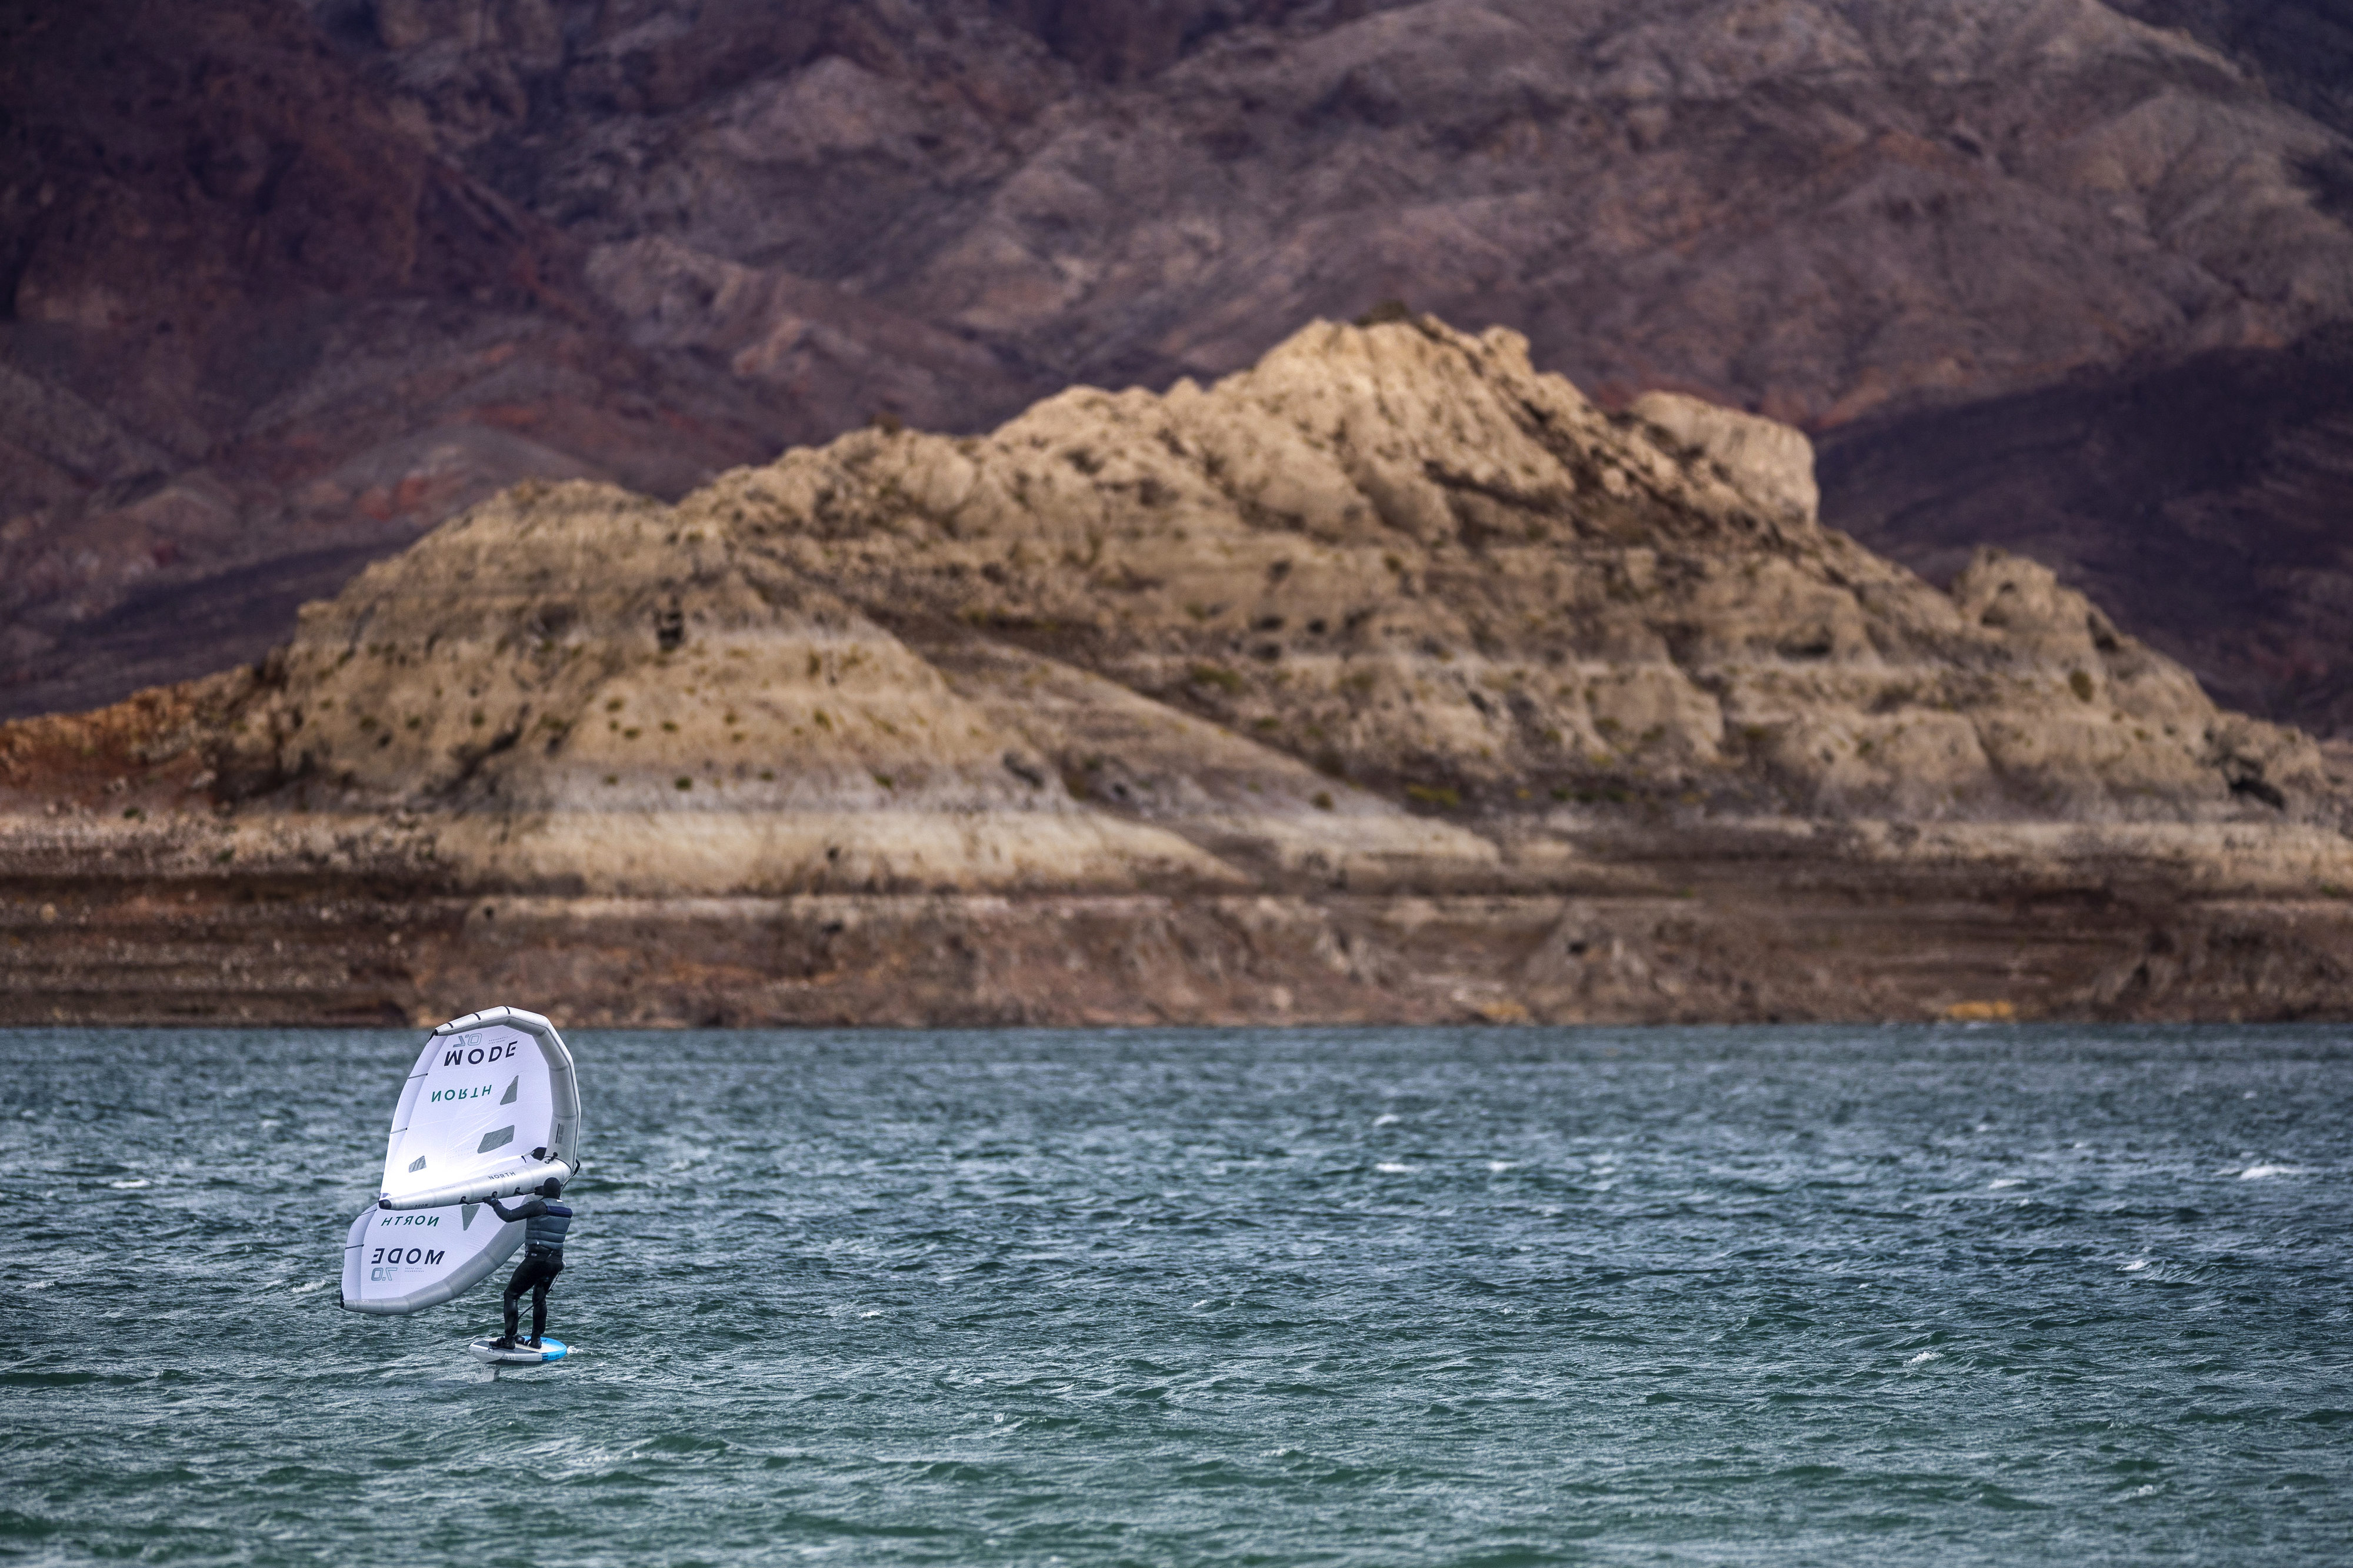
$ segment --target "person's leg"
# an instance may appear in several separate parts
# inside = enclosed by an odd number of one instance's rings
[[[523,1290],[529,1288],[533,1272],[533,1260],[526,1258],[516,1269],[511,1278],[502,1295],[504,1331],[499,1348],[505,1349],[513,1348],[519,1324],[519,1300]]]
[[[535,1279],[533,1293],[533,1331],[531,1343],[534,1348],[538,1347],[545,1331],[547,1310],[548,1293],[556,1277],[563,1270],[560,1263],[543,1267]]]

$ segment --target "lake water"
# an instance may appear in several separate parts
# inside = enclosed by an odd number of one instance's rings
[[[1263,1564],[2323,1563],[2353,1553],[2353,1051],[2336,1029],[1771,1029],[1063,1033],[593,1033],[574,1036],[587,1104],[587,1173],[550,1330],[578,1346],[572,1363],[492,1380],[462,1349],[497,1319],[494,1287],[408,1320],[364,1319],[335,1307],[345,1225],[372,1194],[390,1110],[421,1034],[195,1030],[0,1032],[0,1558],[14,1563]]]

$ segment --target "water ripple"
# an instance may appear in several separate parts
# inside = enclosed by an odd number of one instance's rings
[[[582,1035],[591,1165],[554,1326],[578,1352],[567,1366],[491,1381],[459,1352],[495,1315],[491,1292],[406,1321],[336,1311],[335,1268],[414,1037],[276,1031],[0,1032],[0,1557],[36,1564],[121,1558],[245,1564],[380,1562],[1482,1564],[1577,1563],[2329,1561],[2353,1535],[2353,1244],[2341,1223],[2353,1157],[2353,1056],[2327,1030],[1782,1030]]]

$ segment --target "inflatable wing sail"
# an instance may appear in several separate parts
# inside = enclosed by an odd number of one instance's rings
[[[377,1315],[407,1314],[448,1301],[494,1272],[522,1241],[524,1224],[503,1224],[485,1205],[469,1204],[443,1208],[394,1212],[370,1207],[353,1220],[345,1245],[342,1303],[345,1309]]]
[[[581,1115],[576,1078],[569,1051],[547,1018],[501,1006],[454,1020],[434,1029],[405,1085],[394,1116],[379,1193],[388,1206],[373,1206],[355,1218],[346,1240],[343,1306],[364,1312],[405,1315],[449,1300],[493,1272],[522,1239],[523,1225],[501,1223],[484,1202],[527,1193],[550,1177],[568,1181],[577,1168]]]

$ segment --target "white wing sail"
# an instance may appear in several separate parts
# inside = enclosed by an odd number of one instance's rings
[[[580,1129],[580,1104],[572,1058],[552,1023],[536,1014],[501,1006],[440,1025],[428,1038],[404,1089],[387,1146],[380,1193],[397,1209],[427,1208],[522,1193],[551,1176],[569,1180]]]
[[[388,1211],[371,1207],[355,1217],[346,1240],[342,1303],[347,1309],[376,1315],[409,1314],[450,1300],[497,1270],[523,1238],[523,1223],[502,1224],[486,1205],[470,1204],[427,1210]]]
[[[576,1172],[581,1118],[577,1081],[569,1050],[547,1018],[501,1006],[454,1020],[432,1031],[405,1086],[393,1119],[380,1188],[385,1204],[364,1212],[353,1222],[346,1242],[342,1303],[352,1310],[378,1314],[410,1313],[451,1300],[495,1270],[522,1240],[523,1226],[501,1223],[482,1201],[526,1193],[550,1177],[566,1181]]]

